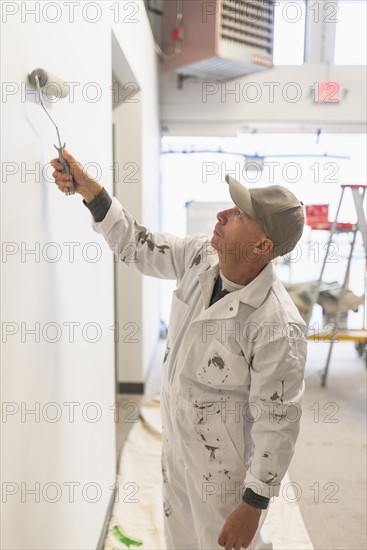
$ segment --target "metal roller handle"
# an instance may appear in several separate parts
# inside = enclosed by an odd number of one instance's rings
[[[35,84],[37,89],[39,93],[39,97],[42,107],[53,124],[56,129],[58,139],[59,147],[55,145],[54,146],[58,152],[59,160],[64,168],[63,173],[71,174],[70,167],[65,159],[62,155],[61,150],[67,145],[62,146],[59,132],[58,128],[56,124],[48,112],[43,103],[42,98],[41,86],[45,85],[47,81],[47,73],[42,69],[35,69],[29,76],[30,82]],[[68,191],[64,194],[71,195],[75,194],[75,183],[72,178],[70,187],[68,187]]]
[[[55,145],[53,146],[57,149],[60,163],[63,165],[64,169],[63,168],[63,173],[66,173],[71,174],[70,167],[68,163],[64,157],[62,155],[62,149],[67,145],[64,143],[63,147],[58,147]],[[71,195],[75,194],[75,183],[73,179],[73,177],[71,181],[71,186],[69,187],[67,192],[65,194],[67,195]]]

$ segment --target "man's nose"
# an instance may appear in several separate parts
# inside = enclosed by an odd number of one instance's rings
[[[222,224],[225,224],[228,218],[226,211],[221,211],[217,213],[217,217],[218,221]]]

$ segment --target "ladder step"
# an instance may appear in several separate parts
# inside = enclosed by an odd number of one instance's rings
[[[306,338],[309,340],[330,340],[332,336],[333,340],[348,341],[353,341],[363,343],[367,343],[367,329],[344,329],[346,330],[341,330],[334,333],[333,331],[326,331],[318,333],[308,334]]]

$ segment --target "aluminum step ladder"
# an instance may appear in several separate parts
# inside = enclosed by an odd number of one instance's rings
[[[339,329],[339,323],[341,318],[343,298],[349,282],[351,264],[358,231],[361,233],[366,259],[367,261],[367,246],[366,242],[367,236],[367,231],[366,216],[364,208],[364,202],[367,185],[352,184],[343,184],[335,218],[331,225],[328,241],[319,278],[316,287],[308,320],[308,325],[312,314],[312,310],[318,298],[319,293],[323,284],[322,280],[334,235],[340,233],[352,232],[352,239],[350,245],[350,249],[345,274],[337,304],[335,316],[335,328],[333,332],[324,332],[319,334],[318,337],[330,340],[330,344],[325,366],[321,374],[321,385],[325,387],[329,369],[333,347],[334,343],[339,340],[347,341],[346,340],[357,342],[357,349],[363,349],[367,342],[367,331],[365,327],[357,330],[350,329],[346,330]],[[347,188],[351,191],[357,215],[357,220],[356,224],[349,224],[350,228],[342,228],[343,224],[338,223],[338,218]],[[311,340],[311,335],[307,337]]]

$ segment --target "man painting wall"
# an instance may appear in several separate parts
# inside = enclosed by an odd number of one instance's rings
[[[217,221],[211,239],[202,234],[179,238],[166,233],[152,233],[133,219],[116,198],[111,198],[99,183],[88,176],[81,165],[64,149],[63,155],[70,165],[76,192],[82,196],[93,217],[93,227],[124,261],[128,244],[135,246],[134,266],[145,275],[176,280],[178,284],[173,296],[164,364],[161,398],[163,433],[162,463],[166,548],[175,549],[262,548],[263,544],[260,531],[272,496],[278,496],[281,482],[292,458],[298,433],[304,387],[303,375],[306,357],[305,324],[285,289],[274,273],[272,259],[291,251],[301,237],[304,223],[303,205],[289,190],[280,186],[270,186],[259,189],[248,189],[230,177],[226,178],[234,206],[217,214]],[[61,192],[68,192],[72,176],[62,173],[63,166],[55,159],[50,162],[55,169],[53,175]]]

